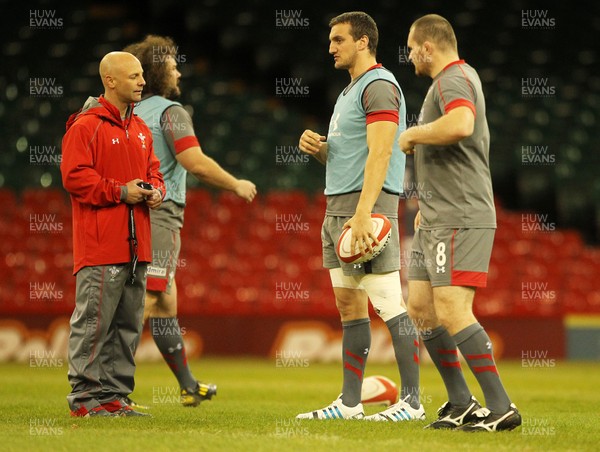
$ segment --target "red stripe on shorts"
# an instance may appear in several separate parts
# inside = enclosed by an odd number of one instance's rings
[[[164,278],[151,277],[147,277],[147,282],[146,289],[149,290],[154,291],[165,292],[167,288],[168,279]]]
[[[481,287],[487,287],[487,272],[482,272],[459,270],[454,270],[454,242],[455,236],[458,231],[454,230],[451,240],[451,285],[454,286]]]
[[[487,287],[487,273],[485,272],[466,271],[460,270],[452,270],[451,275],[451,286]]]

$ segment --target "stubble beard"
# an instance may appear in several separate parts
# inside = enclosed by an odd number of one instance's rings
[[[338,70],[348,70],[352,67],[352,63],[350,62],[342,62],[340,58],[338,61],[334,63],[334,67]]]

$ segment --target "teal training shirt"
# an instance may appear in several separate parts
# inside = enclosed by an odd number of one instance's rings
[[[185,206],[186,192],[186,181],[187,171],[177,162],[175,152],[170,149],[165,138],[164,133],[174,132],[167,130],[170,127],[181,127],[181,122],[170,123],[163,124],[161,119],[166,109],[172,106],[181,106],[180,103],[167,99],[157,95],[154,95],[143,100],[135,106],[134,111],[147,125],[153,133],[154,153],[160,161],[160,170],[163,176],[167,192],[163,201],[170,200],[181,206]]]
[[[362,190],[364,179],[364,172],[368,153],[367,142],[367,113],[364,106],[363,99],[364,92],[370,84],[378,80],[383,80],[392,84],[397,88],[399,95],[398,115],[399,119],[399,125],[393,143],[392,155],[383,187],[385,191],[396,194],[402,194],[405,164],[405,155],[401,151],[397,143],[400,133],[406,129],[406,108],[404,98],[399,85],[392,73],[378,64],[367,71],[356,80],[338,96],[330,123],[327,140],[328,148],[325,195],[336,195],[354,192]]]

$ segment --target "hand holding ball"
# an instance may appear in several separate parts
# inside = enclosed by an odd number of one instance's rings
[[[356,264],[366,262],[371,260],[381,253],[387,244],[391,236],[391,222],[385,215],[379,214],[371,214],[373,226],[373,232],[380,244],[376,245],[374,241],[371,246],[374,252],[369,252],[364,255],[361,254],[357,247],[353,250],[351,248],[352,232],[352,228],[345,228],[337,242],[336,251],[340,259],[345,263]]]

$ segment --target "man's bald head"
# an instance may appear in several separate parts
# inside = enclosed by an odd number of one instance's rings
[[[114,51],[105,55],[101,61],[99,67],[99,71],[104,87],[106,88],[106,76],[118,77],[129,72],[129,70],[139,66],[141,72],[141,65],[138,59],[133,55],[131,53],[119,51]]]
[[[143,77],[143,70],[140,62],[135,56],[130,53],[121,51],[115,51],[105,55],[101,61],[99,67],[99,71],[105,91],[105,98],[121,108],[133,102],[140,102],[143,88],[145,84]]]

